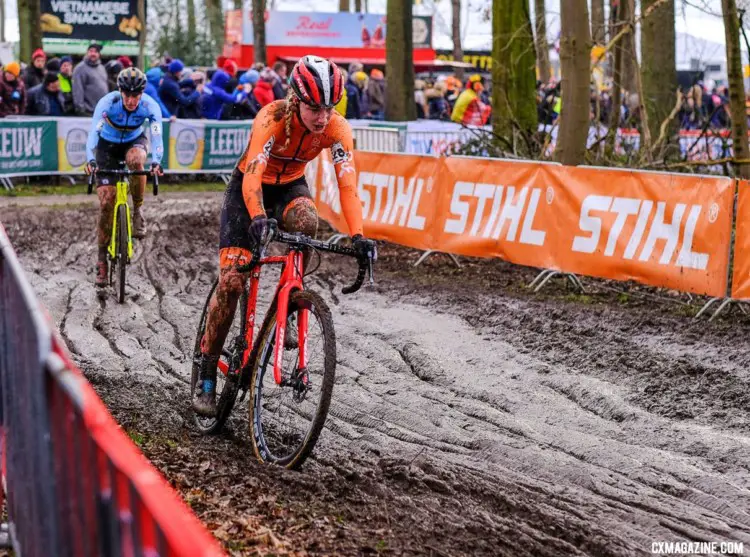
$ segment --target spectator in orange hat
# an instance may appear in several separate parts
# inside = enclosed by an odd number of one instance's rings
[[[20,78],[21,70],[20,65],[16,60],[5,65],[0,76],[0,117],[4,117],[10,115],[24,114],[26,109],[26,92],[24,83]]]
[[[459,96],[461,92],[462,86],[461,82],[453,76],[448,76],[445,80],[445,89],[446,87],[445,98],[450,106],[450,110],[452,111]]]
[[[27,90],[40,84],[43,80],[46,73],[45,67],[47,60],[47,56],[42,49],[38,49],[33,52],[31,64],[27,66],[23,74],[23,80]]]

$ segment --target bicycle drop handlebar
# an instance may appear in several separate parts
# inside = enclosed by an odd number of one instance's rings
[[[96,169],[96,171],[88,175],[88,194],[91,194],[93,190],[93,185],[96,174],[101,174],[117,176],[153,176],[153,192],[154,196],[158,195],[159,185],[159,175],[149,170],[116,170]]]
[[[348,294],[353,293],[359,290],[363,284],[366,276],[369,276],[370,284],[374,284],[373,263],[377,258],[377,249],[373,244],[373,249],[366,257],[362,257],[358,251],[351,247],[345,247],[313,239],[300,233],[289,233],[279,230],[275,219],[269,219],[269,231],[264,242],[252,252],[252,261],[248,264],[240,266],[236,269],[243,273],[252,270],[265,255],[266,250],[272,241],[288,244],[294,248],[303,248],[307,247],[319,250],[356,258],[358,262],[358,273],[356,279],[350,286],[342,288],[342,294]]]

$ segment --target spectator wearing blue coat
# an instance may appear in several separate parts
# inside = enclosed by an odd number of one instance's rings
[[[178,114],[178,107],[188,108],[193,107],[199,100],[200,94],[197,90],[188,95],[183,94],[180,90],[179,81],[179,77],[184,69],[184,65],[178,58],[168,64],[168,72],[164,75],[158,91],[159,96],[171,114]]]
[[[351,74],[345,86],[347,97],[346,119],[358,119],[362,118],[361,103],[361,90],[356,81],[353,74]]]
[[[208,119],[220,119],[224,105],[227,104],[233,104],[235,100],[232,94],[226,92],[225,89],[230,80],[230,76],[223,70],[217,70],[213,75],[210,83],[205,85],[203,89],[202,117]]]
[[[145,89],[145,93],[153,98],[161,108],[162,118],[166,119],[171,118],[172,115],[159,96],[158,91],[163,73],[159,67],[153,68],[146,72],[147,84]]]
[[[252,94],[252,89],[259,80],[260,73],[256,69],[251,69],[241,75],[239,79],[239,85],[233,95],[233,105],[225,105],[224,112],[224,119],[231,120],[237,120],[254,119],[260,109],[260,105]]]

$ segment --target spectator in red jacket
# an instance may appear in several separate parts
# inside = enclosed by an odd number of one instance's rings
[[[41,84],[46,73],[45,67],[47,60],[47,55],[41,48],[35,50],[32,55],[32,60],[31,64],[27,66],[24,72],[23,79],[25,86],[27,90],[37,85]]]
[[[14,61],[5,65],[0,76],[0,117],[11,115],[25,114],[27,100],[25,87],[23,81],[19,78],[21,71],[19,63]]]
[[[261,107],[265,106],[275,100],[275,96],[273,90],[273,84],[275,79],[275,75],[270,68],[265,68],[260,75],[260,79],[256,85],[252,93]]]

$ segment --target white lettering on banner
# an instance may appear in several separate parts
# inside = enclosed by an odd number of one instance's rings
[[[5,128],[0,131],[2,138],[0,141],[0,157],[5,158],[37,157],[41,156],[42,128],[38,127],[35,128],[26,127],[22,128]]]
[[[614,257],[617,244],[625,224],[630,217],[638,215],[634,228],[621,257],[627,260],[634,258],[648,227],[645,243],[638,257],[639,262],[651,260],[657,241],[664,241],[664,247],[659,258],[659,264],[666,265],[672,262],[682,232],[683,241],[675,265],[704,271],[708,266],[709,254],[692,252],[695,231],[702,208],[700,205],[691,205],[687,218],[683,223],[687,205],[682,203],[675,204],[670,223],[665,220],[667,204],[662,201],[656,202],[656,210],[652,218],[653,201],[597,195],[589,195],[583,200],[579,220],[579,230],[589,235],[576,236],[573,241],[572,250],[580,253],[593,253],[598,249],[602,230],[602,219],[591,212],[607,212],[616,214],[615,220],[610,229],[603,256]]]
[[[447,219],[443,231],[455,234],[463,234],[466,230],[470,215],[470,203],[462,198],[471,197],[477,198],[476,209],[469,232],[470,236],[499,239],[507,222],[508,226],[505,240],[515,242],[519,226],[521,226],[521,233],[518,242],[530,245],[544,245],[546,231],[533,229],[534,221],[542,191],[540,188],[531,188],[531,195],[529,201],[529,188],[524,186],[516,196],[516,187],[459,181],[455,183],[450,208],[453,217]],[[485,217],[487,204],[492,198],[492,204],[487,221],[483,229],[481,225]],[[503,193],[507,194],[503,203]]]
[[[424,230],[426,218],[418,214],[419,205],[425,182],[423,178],[397,176],[384,174],[360,171],[359,175],[358,184],[359,195],[363,205],[363,219],[386,224],[394,224],[398,216],[400,226],[416,230]],[[385,207],[381,215],[383,193],[386,197]],[[374,196],[370,193],[369,188],[375,188]]]
[[[251,129],[239,128],[223,129],[211,128],[209,135],[209,152],[213,155],[226,155],[239,156],[244,152]]]
[[[73,0],[51,0],[52,11],[58,14],[62,14],[62,19],[66,24],[77,25],[102,25],[111,26],[116,24],[118,15],[129,15],[130,11],[130,7],[129,2],[105,2]]]

